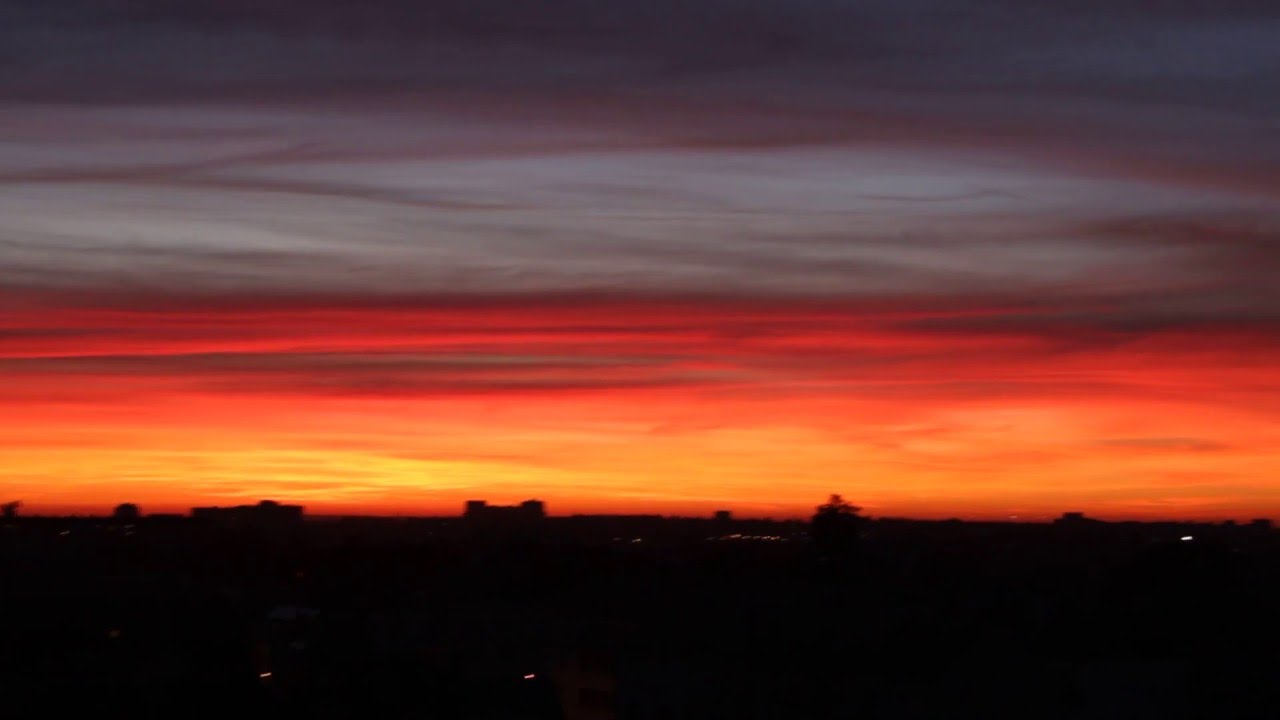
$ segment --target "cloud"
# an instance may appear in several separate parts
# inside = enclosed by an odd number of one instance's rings
[[[64,376],[108,380],[114,378],[148,384],[156,380],[195,390],[239,394],[257,392],[311,394],[391,394],[403,396],[490,393],[564,392],[676,387],[730,381],[733,376],[704,369],[681,368],[678,363],[655,357],[624,358],[603,356],[543,357],[509,353],[483,355],[461,352],[427,354],[378,352],[348,353],[303,353],[289,352],[223,353],[54,357],[0,359],[0,370],[13,377]]]
[[[315,436],[314,455],[290,471],[300,483],[367,460],[330,454],[345,443],[413,453],[424,435],[451,435],[457,457],[485,455],[466,435],[499,435],[542,470],[578,463],[585,438],[635,449],[555,480],[572,489],[652,463],[697,485],[685,497],[718,497],[714,482],[776,488],[790,469],[824,492],[833,467],[869,469],[865,490],[952,499],[1037,494],[1017,472],[1056,477],[1043,497],[1137,497],[1160,479],[1195,470],[1255,488],[1280,408],[1276,251],[1280,244],[1280,98],[1270,88],[1280,68],[1280,10],[1266,3],[1003,0],[578,0],[533,4],[511,0],[194,0],[182,3],[0,0],[0,393],[15,412],[7,436],[77,440],[107,429],[176,449],[173,458],[133,458],[123,438],[113,472],[159,478],[185,463],[187,448],[217,441],[230,470],[203,469],[213,486],[264,472],[237,453],[269,441],[286,450]],[[24,455],[32,487],[66,475],[101,484],[100,467],[71,452]],[[352,497],[389,481],[416,488],[422,468],[388,468],[349,484]],[[625,482],[650,498],[684,493],[635,476]],[[1220,450],[1197,434],[1211,421],[1232,439]],[[885,425],[945,428],[924,438],[881,431]],[[517,463],[493,468],[511,488],[523,477]],[[459,481],[480,486],[479,470],[462,468]],[[1076,458],[1081,446],[1106,462]]]
[[[1112,329],[1113,317],[1081,311],[1066,324],[1055,312],[973,298],[958,306],[945,296],[910,301],[703,297],[644,299],[623,294],[614,296],[425,297],[384,300],[329,298],[240,298],[238,307],[219,307],[216,300],[159,308],[165,297],[97,307],[29,305],[22,314],[0,319],[0,371],[15,381],[5,395],[39,402],[41,388],[53,401],[70,392],[159,395],[190,392],[226,396],[261,394],[313,397],[338,394],[391,398],[469,395],[664,393],[745,398],[898,398],[912,402],[945,402],[1000,398],[1039,402],[1078,401],[1086,398],[1192,400],[1199,403],[1260,405],[1280,395],[1273,371],[1277,349],[1269,324],[1251,328],[1238,322],[1150,325],[1141,332]]]
[[[1243,113],[1275,113],[1275,95],[1262,91],[1280,63],[1280,52],[1271,41],[1280,20],[1270,6],[1164,2],[1158,10],[1136,2],[1082,3],[933,0],[763,0],[747,3],[722,0],[571,2],[531,5],[513,0],[391,0],[307,2],[132,2],[125,5],[73,0],[34,3],[9,1],[0,6],[0,36],[7,51],[0,72],[0,87],[32,97],[131,97],[245,93],[264,94],[357,91],[596,93],[639,93],[695,87],[723,99],[759,100],[762,87],[782,92],[789,103],[815,96],[843,98],[872,90],[920,94],[945,89],[1002,96],[1114,98],[1123,94],[1142,103],[1215,107]]]
[[[287,149],[196,158],[184,165],[139,164],[94,170],[68,147],[44,169],[14,172],[1,205],[0,273],[9,287],[76,289],[126,286],[224,294],[303,291],[358,294],[618,292],[683,294],[869,296],[998,294],[1105,295],[1140,285],[1150,294],[1182,280],[1201,249],[1129,231],[1128,242],[1114,243],[1119,221],[1142,209],[1153,219],[1172,213],[1266,213],[1266,203],[1223,192],[1188,191],[1139,181],[1081,177],[1002,156],[862,148],[566,153],[466,158],[403,157],[395,161],[364,158],[358,142],[345,160],[316,159]],[[1266,233],[1252,246],[1265,252]],[[326,142],[341,149],[341,136]]]
[[[1202,438],[1188,437],[1145,437],[1143,438],[1116,438],[1099,441],[1099,445],[1110,448],[1152,451],[1196,452],[1219,452],[1229,450],[1230,446],[1224,443]]]

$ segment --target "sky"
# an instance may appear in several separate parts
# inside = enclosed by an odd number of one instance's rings
[[[1280,7],[1271,1],[993,0],[0,0],[0,500],[23,499],[30,512],[101,512],[128,500],[151,512],[276,498],[322,513],[423,514],[459,512],[465,499],[546,500],[551,511],[801,516],[835,492],[879,516],[1043,519],[1076,510],[1107,518],[1241,518],[1280,516],[1280,93]]]

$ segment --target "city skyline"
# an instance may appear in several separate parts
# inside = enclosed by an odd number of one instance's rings
[[[1277,131],[1280,15],[1245,3],[1072,3],[828,1],[569,2],[535,11],[515,1],[132,3],[128,13],[80,0],[0,5],[0,326],[0,502],[21,499],[32,513],[103,512],[124,501],[158,512],[276,498],[321,514],[434,514],[480,496],[503,504],[537,496],[557,511],[801,517],[835,491],[877,516],[1050,519],[1070,510],[1110,519],[1280,518],[1280,135]]]

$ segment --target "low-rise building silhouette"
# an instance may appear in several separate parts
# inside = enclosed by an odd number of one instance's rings
[[[1100,522],[1092,518],[1088,518],[1083,512],[1075,511],[1070,512],[1065,512],[1058,518],[1054,520],[1054,524],[1063,526],[1076,527],[1087,524]]]
[[[208,507],[192,508],[192,518],[215,526],[230,529],[281,529],[296,526],[302,522],[304,515],[304,507],[297,505],[287,505],[265,499],[256,505],[246,505],[230,507]]]
[[[495,523],[522,523],[546,519],[545,504],[539,500],[527,500],[518,505],[510,506],[490,505],[484,500],[471,500],[466,503],[463,516],[466,520]]]

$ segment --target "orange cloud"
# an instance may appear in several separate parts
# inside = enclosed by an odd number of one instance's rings
[[[99,509],[128,499],[158,510],[271,496],[304,502],[318,512],[452,512],[467,497],[542,497],[557,511],[646,510],[700,514],[721,506],[775,516],[802,514],[827,492],[842,491],[878,514],[1046,517],[1076,507],[1113,517],[1262,515],[1280,509],[1280,488],[1267,471],[1277,458],[1276,344],[1249,327],[1155,327],[1124,333],[1028,321],[1028,310],[975,302],[968,309],[855,302],[524,298],[497,301],[404,301],[401,305],[323,301],[154,310],[154,301],[131,307],[32,306],[8,319],[0,348],[3,491],[42,509]]]

